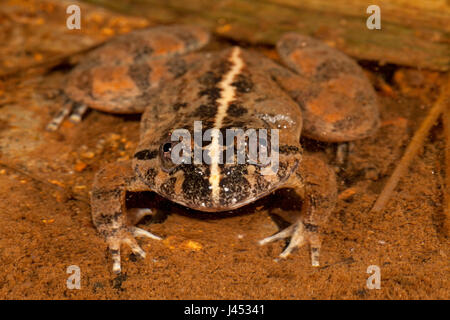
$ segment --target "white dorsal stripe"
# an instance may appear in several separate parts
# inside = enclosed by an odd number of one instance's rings
[[[244,62],[240,55],[240,47],[234,47],[229,58],[229,62],[231,63],[231,68],[224,76],[222,80],[218,85],[221,90],[220,98],[217,100],[218,106],[218,110],[215,118],[214,129],[211,136],[211,143],[209,149],[211,160],[211,165],[209,181],[212,193],[212,198],[215,203],[218,203],[220,192],[219,184],[221,176],[219,166],[220,154],[222,151],[222,147],[219,143],[219,135],[223,120],[226,116],[229,105],[235,98],[236,88],[232,84],[236,76],[240,73],[244,66]]]

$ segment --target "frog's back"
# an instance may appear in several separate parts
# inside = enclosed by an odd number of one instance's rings
[[[204,53],[195,53],[180,58],[190,65],[189,69],[184,76],[169,83],[160,90],[158,95],[151,96],[148,107],[143,116],[141,131],[141,142],[147,145],[154,142],[158,145],[170,131],[177,128],[193,129],[194,121],[201,121],[203,130],[214,128],[225,130],[230,128],[253,129],[263,128],[280,130],[280,144],[298,144],[302,126],[302,113],[298,106],[258,65],[258,59],[264,59],[237,46],[220,52]],[[231,68],[237,68],[228,84],[228,88],[224,88],[225,77],[230,77]]]

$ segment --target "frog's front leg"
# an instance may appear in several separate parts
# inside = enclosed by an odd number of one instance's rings
[[[121,244],[125,244],[129,245],[133,253],[144,258],[146,254],[142,248],[136,242],[135,237],[140,236],[160,240],[161,238],[145,230],[135,227],[135,224],[144,216],[153,212],[149,209],[133,209],[127,210],[125,204],[127,191],[148,191],[148,187],[140,181],[138,177],[135,177],[132,169],[131,162],[119,162],[103,167],[95,176],[91,198],[91,205],[93,222],[100,234],[104,236],[110,250],[113,261],[113,273],[121,273],[121,259],[120,252]]]
[[[280,255],[281,258],[286,258],[296,247],[300,247],[306,243],[310,243],[311,253],[311,260],[312,266],[319,266],[319,258],[321,243],[319,232],[319,226],[325,222],[335,206],[337,199],[337,188],[335,175],[332,169],[325,163],[317,157],[305,155],[300,163],[299,167],[289,180],[285,188],[291,188],[303,198],[302,210],[297,221],[287,228],[275,234],[260,241],[261,245],[274,241],[290,237],[290,242],[286,249]]]

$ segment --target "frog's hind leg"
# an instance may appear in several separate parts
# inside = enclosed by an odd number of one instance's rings
[[[335,176],[333,170],[325,163],[316,157],[305,155],[296,172],[290,179],[287,188],[291,188],[304,198],[300,215],[297,221],[290,226],[271,236],[261,240],[258,244],[263,245],[275,241],[287,238],[290,238],[290,242],[284,251],[280,255],[281,259],[289,256],[295,248],[303,246],[305,244],[309,243],[311,252],[311,262],[312,266],[319,266],[319,259],[321,244],[319,233],[319,226],[325,222],[336,204],[337,196],[337,189]]]
[[[48,131],[54,131],[58,129],[63,121],[68,117],[71,122],[75,123],[79,123],[84,115],[88,109],[87,105],[83,104],[76,103],[72,101],[67,101],[62,107],[55,117],[50,121],[46,127]]]
[[[183,76],[189,68],[195,68],[189,55],[206,45],[209,41],[209,33],[201,28],[194,26],[177,26],[162,26],[132,31],[125,35],[119,36],[92,51],[68,74],[64,88],[65,95],[71,99],[84,104],[74,105],[66,103],[58,114],[46,128],[51,131],[56,130],[67,116],[72,112],[69,118],[72,122],[80,122],[88,107],[100,111],[117,114],[138,114],[143,112],[150,103],[150,98],[158,96],[163,85]]]
[[[287,76],[279,72],[273,75],[277,81],[299,105],[303,112],[304,120],[303,130],[305,135],[313,139],[328,142],[340,142],[357,140],[370,136],[378,129],[380,123],[377,96],[372,86],[361,67],[352,59],[341,52],[320,41],[307,36],[294,33],[288,33],[281,37],[277,44],[277,50],[283,63],[298,76]]]
[[[61,107],[57,113],[47,125],[46,129],[49,131],[53,131],[57,130],[66,117],[69,115],[73,108],[73,102],[64,95],[64,101]]]
[[[88,109],[88,107],[86,104],[82,103],[76,103],[69,117],[69,120],[74,123],[79,123],[82,119],[83,115],[85,114]]]
[[[64,101],[62,106],[59,111],[48,124],[46,128],[49,131],[54,131],[58,129],[64,120],[68,117],[71,122],[75,123],[79,123],[84,115],[88,109],[87,105],[83,103],[79,103],[74,101],[69,98],[64,94]]]

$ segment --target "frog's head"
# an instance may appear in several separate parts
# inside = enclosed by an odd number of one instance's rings
[[[190,208],[203,211],[224,211],[236,209],[268,194],[282,185],[295,170],[301,157],[301,149],[299,145],[288,147],[283,145],[278,148],[272,135],[264,136],[252,141],[246,131],[246,140],[239,142],[239,133],[231,140],[223,138],[228,133],[213,130],[208,134],[203,135],[205,141],[198,143],[194,135],[191,140],[189,130],[177,132],[176,138],[174,132],[149,148],[147,144],[141,142],[140,146],[134,156],[134,167],[138,176],[148,185],[151,190],[170,200]],[[266,154],[257,153],[255,157],[255,151],[266,150]],[[256,149],[250,149],[252,142],[257,144]],[[234,152],[229,152],[231,145]],[[218,143],[221,138],[224,143]]]

